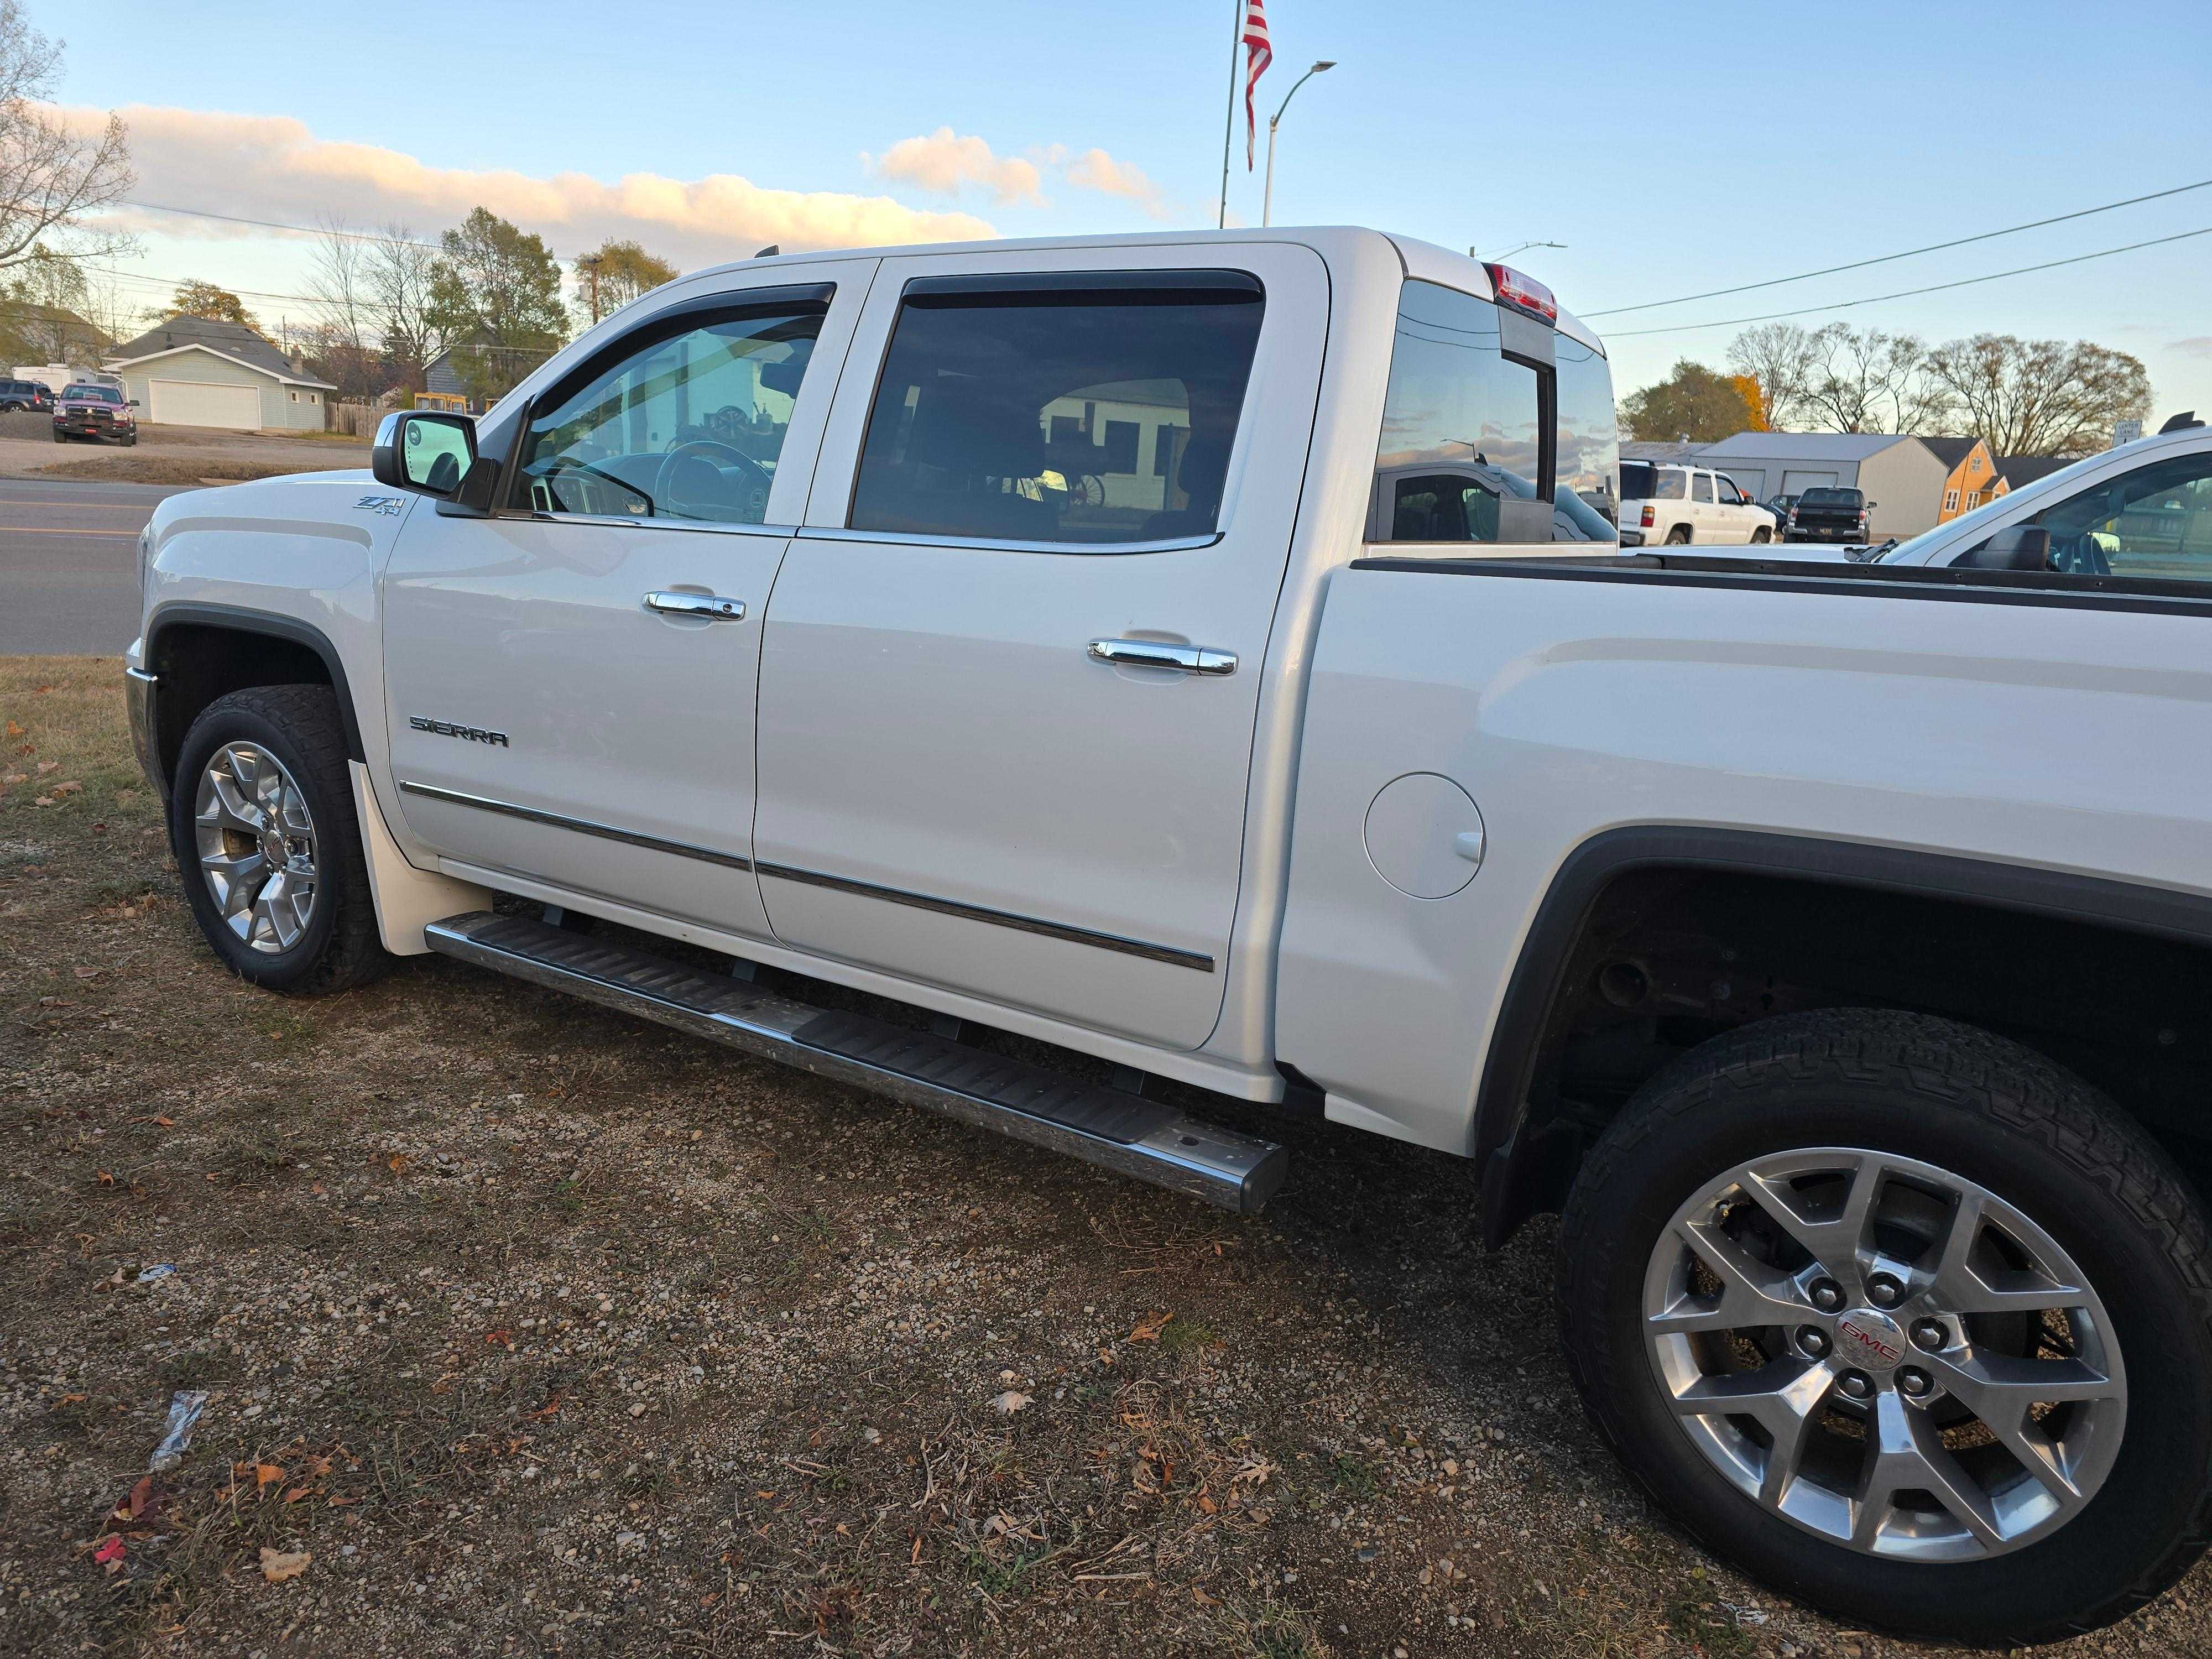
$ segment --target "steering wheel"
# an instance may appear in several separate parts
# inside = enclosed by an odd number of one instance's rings
[[[657,471],[653,493],[666,514],[703,519],[711,515],[702,508],[742,514],[752,510],[751,522],[763,522],[772,476],[759,464],[729,444],[713,439],[692,439],[674,446],[665,455]],[[734,485],[724,471],[725,464],[739,475]]]

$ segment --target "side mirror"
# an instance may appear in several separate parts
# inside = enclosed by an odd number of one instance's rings
[[[139,400],[132,399],[127,401],[126,407],[136,410],[141,406]]]
[[[434,411],[404,411],[386,415],[380,423],[372,453],[372,473],[380,483],[437,496],[451,496],[477,459],[474,422],[466,416]]]
[[[1998,570],[2044,571],[2051,568],[2051,537],[2046,526],[2018,524],[1995,532],[1984,544],[1952,562],[1956,568]]]

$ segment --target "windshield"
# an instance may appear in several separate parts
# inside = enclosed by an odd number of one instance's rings
[[[80,384],[67,387],[64,395],[68,398],[118,404],[122,401],[121,395],[111,388],[102,386]]]
[[[1863,493],[1856,489],[1816,487],[1805,490],[1796,504],[1801,507],[1838,507],[1856,509],[1863,505]]]

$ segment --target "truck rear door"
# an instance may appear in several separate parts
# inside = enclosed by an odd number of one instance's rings
[[[768,915],[778,937],[802,949],[1166,1046],[1198,1047],[1216,1024],[1235,909],[1257,692],[1303,478],[1328,319],[1326,267],[1310,249],[1278,245],[1226,250],[1073,250],[1020,256],[947,254],[885,261],[834,404],[817,483],[769,605],[762,666],[757,857]]]

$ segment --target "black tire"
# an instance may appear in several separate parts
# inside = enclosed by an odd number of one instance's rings
[[[1665,539],[1668,545],[1688,545],[1692,539],[1692,533],[1688,526],[1678,525],[1670,530]]]
[[[1764,527],[1754,531],[1751,538],[1752,545],[1764,545],[1769,544],[1771,538],[1771,532]]]
[[[1939,1640],[2006,1645],[2055,1640],[2121,1620],[2174,1583],[2212,1541],[2212,1235],[2184,1176],[2145,1133],[2094,1087],[2021,1045],[1950,1021],[1894,1012],[1831,1011],[1769,1019],[1705,1044],[1652,1079],[1609,1126],[1586,1162],[1563,1217],[1556,1294],[1571,1373],[1595,1425],[1651,1495],[1702,1543],[1788,1593],[1843,1620]],[[2126,1369],[2126,1421],[2117,1456],[2101,1486],[2071,1520],[2008,1552],[1943,1565],[1864,1553],[1800,1528],[1724,1479],[1669,1411],[1644,1342],[1644,1273],[1679,1206],[1742,1162],[1783,1151],[1826,1146],[1855,1146],[1933,1164],[2003,1196],[2068,1252],[2103,1298]]]
[[[326,995],[366,982],[387,970],[393,960],[381,945],[348,769],[347,744],[336,695],[328,685],[294,684],[250,688],[216,699],[193,720],[179,753],[169,808],[169,836],[187,900],[202,934],[228,967],[257,986],[288,994]],[[255,949],[227,927],[200,861],[195,817],[199,785],[210,762],[225,744],[246,741],[267,750],[292,777],[304,798],[314,828],[317,891],[306,925],[290,947],[277,951]]]

